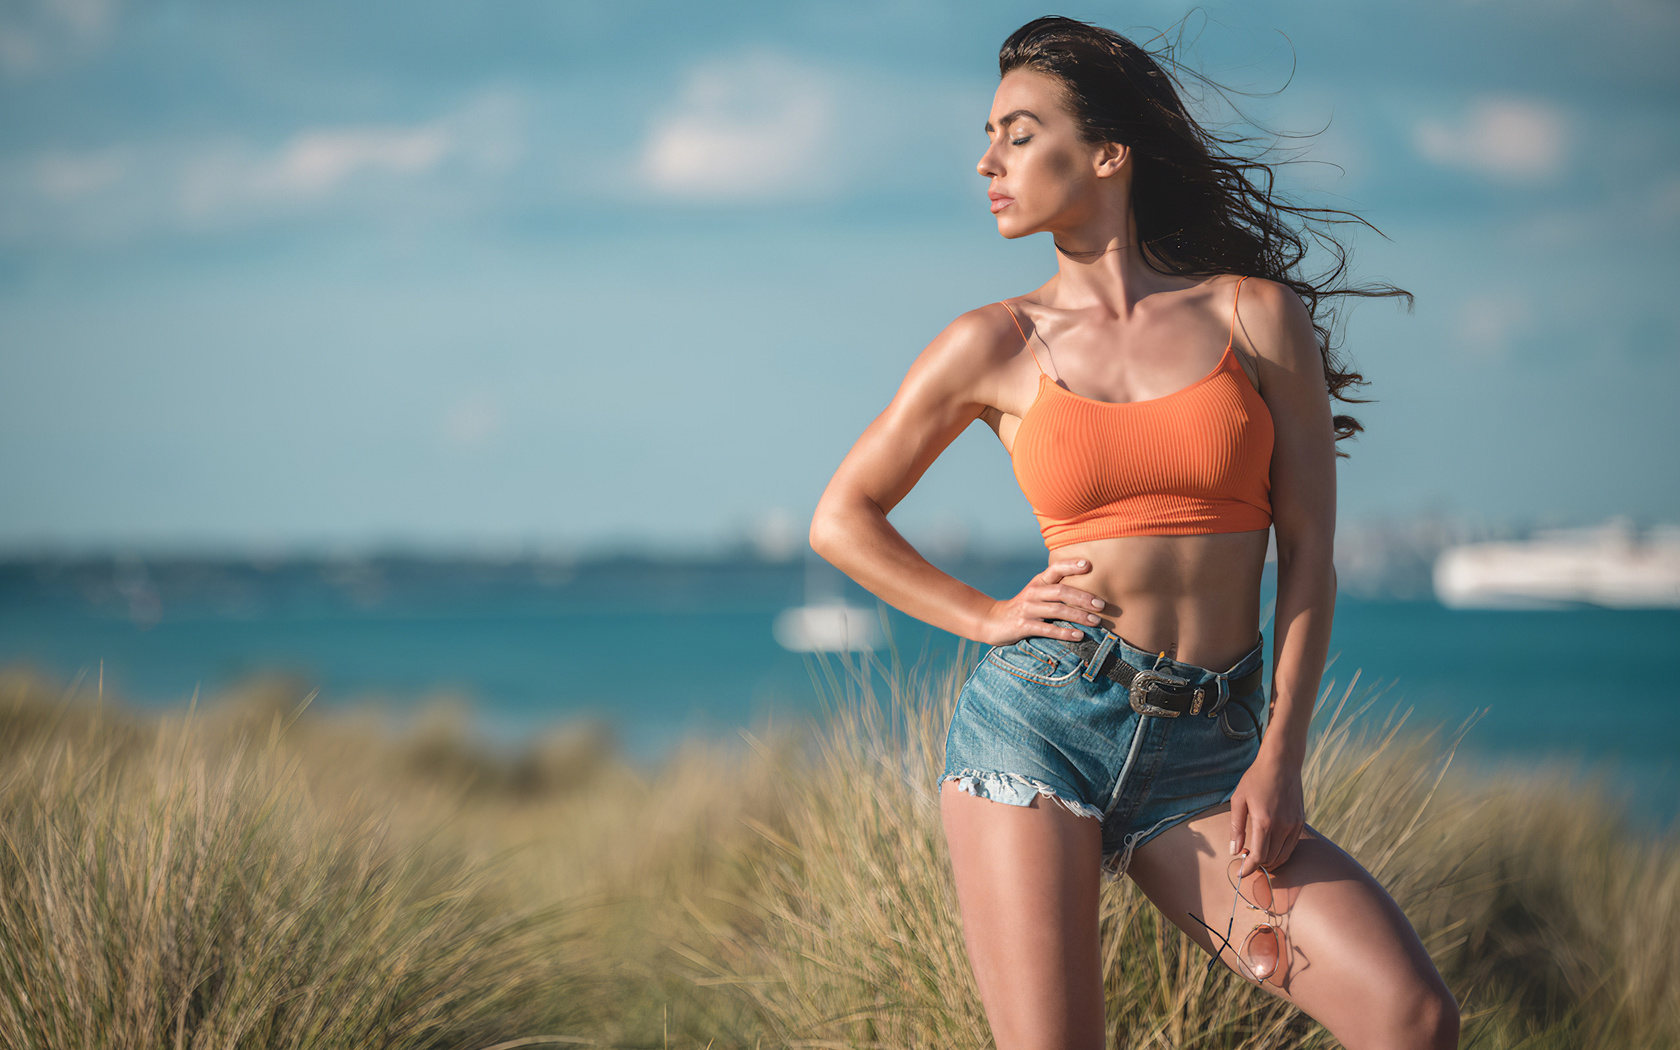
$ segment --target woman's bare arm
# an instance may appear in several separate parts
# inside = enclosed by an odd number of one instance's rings
[[[1305,824],[1300,779],[1310,721],[1328,651],[1336,591],[1333,557],[1336,498],[1334,428],[1322,359],[1307,308],[1288,286],[1257,279],[1242,298],[1240,321],[1258,356],[1260,390],[1274,422],[1274,449],[1271,464],[1271,500],[1278,555],[1278,583],[1274,624],[1271,720],[1258,757],[1232,800],[1233,851],[1251,851],[1243,875],[1257,865],[1274,866],[1287,860]]]
[[[948,326],[915,361],[888,407],[871,423],[840,464],[818,504],[810,527],[811,548],[874,594],[905,613],[960,636],[995,645],[1034,635],[1077,639],[1079,633],[1044,622],[1050,618],[1092,621],[1104,604],[1093,595],[1060,582],[1063,577],[1087,571],[1090,566],[1072,559],[1054,562],[1016,597],[1000,602],[943,572],[924,559],[886,519],[948,445],[998,399],[995,391],[1011,359],[1020,353],[1020,342],[1001,307],[987,307],[967,313]]]

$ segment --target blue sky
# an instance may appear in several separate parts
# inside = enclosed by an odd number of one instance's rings
[[[1037,285],[1055,264],[1046,239],[998,239],[975,171],[1002,38],[1044,8],[1012,3],[239,3],[23,0],[0,14],[0,547],[700,546],[806,519],[830,472],[926,342],[960,311]],[[1058,10],[1146,38],[1178,25],[1186,63],[1248,95],[1242,110],[1274,131],[1323,134],[1285,141],[1287,185],[1310,202],[1356,210],[1386,234],[1353,235],[1355,273],[1417,292],[1414,313],[1380,300],[1349,311],[1344,351],[1371,381],[1363,435],[1339,470],[1343,520],[1435,510],[1495,521],[1680,520],[1680,4],[1650,0],[1423,0],[1408,4],[1295,2],[1076,4]],[[997,441],[976,425],[893,516],[910,537],[1030,548],[1038,536]]]

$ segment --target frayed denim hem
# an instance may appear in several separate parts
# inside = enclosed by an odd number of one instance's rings
[[[1229,797],[1205,807],[1166,817],[1146,829],[1124,836],[1122,849],[1103,855],[1102,872],[1105,881],[1116,881],[1125,874],[1135,850],[1161,832],[1175,825],[1198,817],[1229,802]]]
[[[1193,811],[1166,817],[1146,829],[1124,836],[1122,849],[1105,855],[1102,861],[1102,874],[1106,882],[1118,881],[1126,872],[1135,849],[1161,831],[1179,822],[1186,820],[1195,815]]]
[[[1042,781],[1016,773],[964,769],[959,772],[943,775],[941,783],[954,781],[959,789],[974,796],[1017,806],[1029,806],[1034,798],[1040,796],[1052,799],[1077,815],[1102,820],[1103,812],[1096,807],[1061,796],[1054,787]]]

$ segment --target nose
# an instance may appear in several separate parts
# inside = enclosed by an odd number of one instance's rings
[[[996,157],[997,144],[995,142],[990,144],[980,157],[976,167],[977,173],[981,176],[989,179],[1003,175],[1003,169]]]

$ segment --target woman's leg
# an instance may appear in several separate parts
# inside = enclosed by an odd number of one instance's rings
[[[947,780],[941,787],[941,808],[963,921],[965,943],[998,1050],[1103,1050],[1105,1043],[1098,914],[1100,851],[1100,824],[1094,817],[1076,815],[1048,798],[1036,797],[1029,806],[1017,806],[969,795]]]
[[[1262,987],[1293,1002],[1351,1050],[1450,1048],[1458,1046],[1459,1015],[1453,999],[1408,920],[1387,892],[1348,854],[1308,826],[1289,859],[1272,873],[1291,960],[1281,988],[1269,980]],[[1223,932],[1231,912],[1234,893],[1228,878],[1229,804],[1165,831],[1135,852],[1127,872],[1161,911],[1210,953],[1217,950],[1230,966],[1233,956],[1188,914],[1192,912]],[[1238,902],[1231,940],[1233,947],[1262,916]]]

